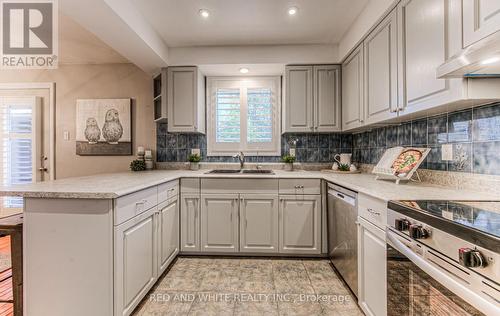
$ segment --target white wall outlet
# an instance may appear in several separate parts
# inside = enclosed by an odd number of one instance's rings
[[[293,157],[295,157],[296,153],[296,149],[294,148],[290,148],[289,151],[289,155]]]
[[[199,148],[195,148],[197,149],[191,149],[191,154],[195,155],[196,154],[200,155],[200,153],[201,153]]]
[[[69,131],[64,131],[63,134],[63,138],[65,141],[69,141],[70,139],[70,135]]]
[[[451,144],[443,144],[441,148],[442,155],[441,159],[445,161],[449,161],[453,160],[453,145]]]

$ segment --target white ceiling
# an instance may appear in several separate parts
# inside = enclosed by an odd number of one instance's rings
[[[349,27],[365,6],[369,0],[297,0],[293,1],[285,0],[131,0],[135,7],[152,26],[169,47],[200,46],[255,45],[306,44],[329,44],[338,43]],[[210,16],[207,20],[200,17],[197,13],[201,8],[210,10]],[[288,16],[287,9],[292,6],[300,8],[296,16]]]

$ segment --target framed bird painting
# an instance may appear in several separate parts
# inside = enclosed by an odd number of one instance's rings
[[[132,155],[131,120],[131,99],[78,99],[76,107],[76,154],[83,156],[107,156]]]

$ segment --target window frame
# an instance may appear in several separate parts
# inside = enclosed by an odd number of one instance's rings
[[[281,156],[281,76],[246,76],[244,77],[232,76],[230,77],[207,77],[207,87],[206,91],[207,99],[207,156],[232,156],[236,153],[241,151],[248,156]],[[246,91],[250,88],[270,88],[272,97],[272,133],[273,141],[270,143],[247,143],[247,127],[248,121],[247,117],[248,109]],[[216,93],[218,88],[229,89],[240,88],[240,142],[236,143],[216,143]]]

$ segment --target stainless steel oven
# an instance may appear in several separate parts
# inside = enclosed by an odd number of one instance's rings
[[[413,315],[500,315],[500,289],[499,278],[500,274],[499,255],[496,251],[500,245],[495,238],[481,245],[475,244],[477,231],[470,231],[465,235],[447,219],[443,221],[435,216],[427,216],[423,210],[409,211],[389,202],[386,237],[387,243],[387,312],[388,316]]]

